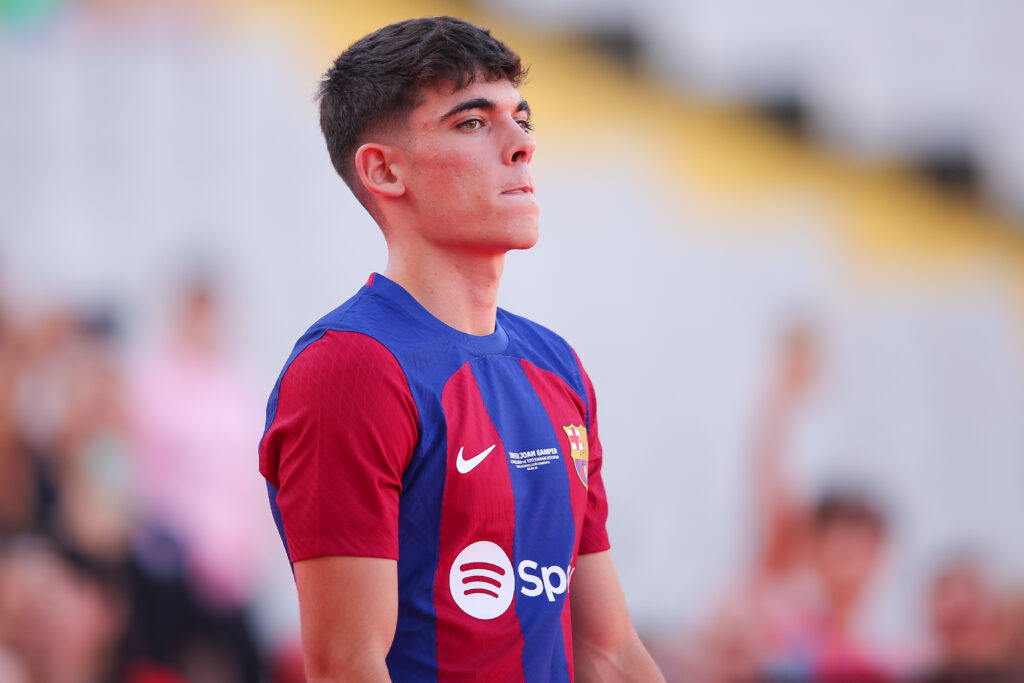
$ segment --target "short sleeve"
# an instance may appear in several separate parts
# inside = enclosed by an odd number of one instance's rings
[[[589,451],[588,474],[588,493],[587,504],[581,533],[579,553],[586,554],[604,551],[611,548],[606,528],[608,509],[607,498],[602,477],[603,452],[599,436],[597,414],[596,395],[590,379],[577,357],[577,361],[586,393],[587,415],[587,434]]]
[[[396,359],[382,344],[368,336],[355,332],[329,331],[301,351],[285,370],[279,382],[276,411],[260,444],[260,471],[277,492],[276,501],[291,562],[330,554],[398,559],[398,514],[402,477],[419,437],[417,411],[407,381]]]

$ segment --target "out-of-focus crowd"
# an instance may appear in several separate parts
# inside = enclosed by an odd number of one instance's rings
[[[110,311],[57,309],[13,317],[0,308],[0,683],[182,683],[289,682],[303,680],[300,654],[294,640],[261,634],[252,609],[267,551],[284,556],[274,534],[254,459],[263,395],[223,343],[217,290],[202,277],[186,281],[166,334],[145,353],[127,354],[118,320]],[[758,541],[745,579],[733,587],[698,628],[683,635],[650,633],[646,639],[669,680],[711,683],[770,681],[998,683],[1024,681],[1024,586],[994,582],[983,559],[966,551],[952,554],[935,567],[927,592],[927,645],[865,641],[857,624],[892,539],[890,510],[871,490],[841,484],[808,501],[795,493],[788,476],[791,431],[818,375],[818,343],[811,327],[796,324],[782,342],[777,370],[764,395],[753,432],[751,470]]]
[[[717,683],[807,681],[841,683],[912,681],[919,683],[1007,683],[1024,681],[1024,580],[996,580],[989,559],[969,547],[954,549],[937,563],[925,589],[924,642],[882,642],[866,636],[861,621],[886,553],[892,550],[891,501],[885,501],[865,483],[839,482],[819,492],[813,500],[802,500],[790,482],[788,455],[794,419],[805,405],[819,373],[819,345],[812,327],[797,323],[784,335],[777,370],[763,399],[753,433],[751,465],[757,541],[746,576],[729,590],[699,629],[680,638],[651,637],[651,645],[669,680]]]
[[[253,511],[267,512],[255,464],[255,442],[261,425],[259,394],[221,343],[216,289],[205,278],[194,278],[181,290],[171,329],[154,348],[135,357],[125,351],[121,326],[112,312],[58,309],[14,316],[0,309],[0,680],[4,683],[76,683],[102,681],[136,683],[301,681],[301,660],[291,645],[274,646],[258,627],[251,608],[264,564],[269,516],[252,520]]]

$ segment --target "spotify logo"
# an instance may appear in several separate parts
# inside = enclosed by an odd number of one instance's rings
[[[461,551],[453,563],[450,573],[450,591],[457,605],[470,616],[483,620],[493,619],[504,613],[512,602],[515,590],[515,579],[511,562],[501,547],[491,541],[479,541],[468,546]]]
[[[513,600],[516,584],[512,563],[500,546],[490,541],[479,541],[468,546],[461,551],[452,564],[449,581],[451,593],[457,605],[466,613],[478,619],[487,620],[496,618],[505,612]],[[520,592],[524,597],[535,598],[543,595],[546,602],[555,604],[561,596],[567,592],[575,569],[571,564],[565,567],[554,565],[541,567],[536,561],[525,559],[518,565],[518,577],[521,581]]]

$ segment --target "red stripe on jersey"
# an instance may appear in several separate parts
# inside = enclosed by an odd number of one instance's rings
[[[439,564],[435,580],[434,598],[437,617],[437,656],[439,680],[474,680],[483,670],[500,681],[522,681],[524,676],[522,660],[523,640],[515,609],[516,579],[512,564],[514,543],[514,500],[504,446],[487,412],[470,367],[467,363],[447,382],[442,394],[448,441],[445,486],[441,514]]]
[[[570,388],[562,378],[554,373],[539,368],[528,361],[522,360],[521,364],[527,377],[551,419],[558,439],[564,465],[567,469],[573,518],[578,532],[582,527],[586,511],[588,492],[576,470],[574,460],[571,456],[572,446],[569,436],[563,428],[568,426],[586,424],[586,406],[582,399]],[[574,548],[574,558],[578,548]]]
[[[579,548],[580,531],[584,526],[588,505],[588,489],[581,480],[571,453],[573,445],[569,435],[563,427],[574,425],[586,425],[587,408],[585,403],[566,383],[561,377],[523,360],[521,364],[527,377],[552,420],[559,442],[568,479],[572,512],[577,532],[577,544],[573,551],[572,565],[575,566]],[[562,630],[570,679],[574,677],[570,599],[567,598],[561,616]],[[582,444],[582,438],[577,434],[577,445]],[[571,581],[568,592],[571,597]]]

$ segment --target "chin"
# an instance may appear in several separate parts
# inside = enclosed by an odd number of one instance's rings
[[[511,250],[522,250],[532,248],[537,242],[539,238],[539,229],[535,222],[532,226],[525,226],[521,229],[516,230],[512,232],[509,237],[509,244],[508,248]]]
[[[534,246],[539,238],[539,212],[536,206],[532,212],[518,214],[510,223],[507,235],[510,249],[528,249]]]
[[[539,235],[535,233],[530,239],[523,240],[522,242],[512,247],[512,249],[522,250],[529,249],[536,245]]]

